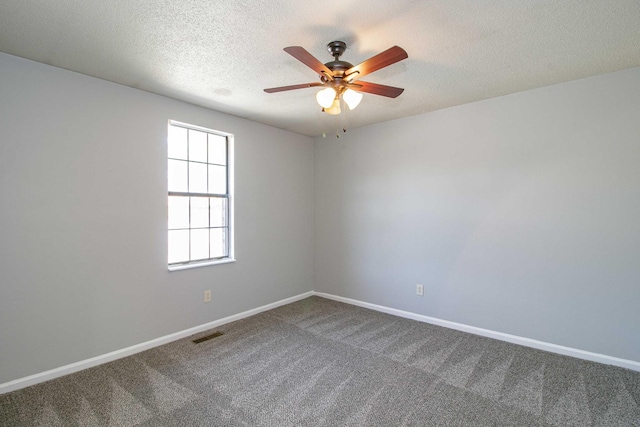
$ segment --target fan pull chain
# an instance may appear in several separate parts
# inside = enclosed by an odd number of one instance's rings
[[[340,137],[340,128],[342,128],[342,132],[345,133],[346,131],[345,119],[344,115],[347,115],[345,114],[341,114],[337,116],[336,117],[337,124],[336,131],[336,138],[339,139]],[[342,98],[340,98],[341,108],[346,113],[347,111],[345,107],[344,102]]]

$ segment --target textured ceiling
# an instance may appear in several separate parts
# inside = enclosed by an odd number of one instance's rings
[[[353,128],[570,80],[640,66],[640,2],[636,0],[413,0],[377,1],[327,0],[321,2],[246,0],[0,0],[0,51],[160,94],[299,133],[314,136],[344,127]],[[301,45],[323,62],[333,60],[324,47],[332,40],[344,40],[349,47],[341,59],[356,64],[396,44],[406,49],[410,58],[367,76],[366,81],[406,88],[396,100],[367,94],[359,107],[336,117],[322,113],[315,101],[315,88],[266,95],[264,88],[317,81],[315,73],[282,50],[286,46]]]

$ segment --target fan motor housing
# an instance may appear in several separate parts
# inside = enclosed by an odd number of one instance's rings
[[[350,63],[345,61],[338,60],[334,60],[336,61],[331,61],[327,63],[324,65],[335,73],[336,71],[343,72],[353,67],[354,66]]]

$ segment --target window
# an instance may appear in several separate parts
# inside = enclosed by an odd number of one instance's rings
[[[170,121],[168,131],[168,262],[170,271],[196,266],[233,261],[232,198],[232,135],[176,122]]]

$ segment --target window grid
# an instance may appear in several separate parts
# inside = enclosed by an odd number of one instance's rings
[[[176,191],[168,191],[169,197],[188,197],[188,227],[171,227],[168,231],[187,231],[188,260],[170,261],[170,265],[177,265],[195,263],[210,260],[230,258],[229,187],[229,141],[227,136],[204,130],[196,129],[171,123],[169,126],[185,129],[186,135],[186,159],[168,156],[168,159],[181,162],[186,162],[186,192]],[[192,185],[191,178],[191,168],[193,164],[206,165],[206,175],[204,179],[206,183],[206,193],[191,192]],[[191,160],[192,136],[194,132],[204,133],[206,146],[206,161]],[[194,230],[208,230],[207,247],[207,257],[195,257],[193,250]],[[207,226],[193,226],[194,213],[193,198],[207,198],[206,217]],[[213,193],[212,183],[211,168],[208,166],[224,167],[224,193]],[[224,138],[224,163],[213,162],[212,143],[211,138]],[[221,212],[220,225],[212,225],[212,199],[224,200]],[[212,256],[212,230],[222,230],[221,241],[222,255]]]

